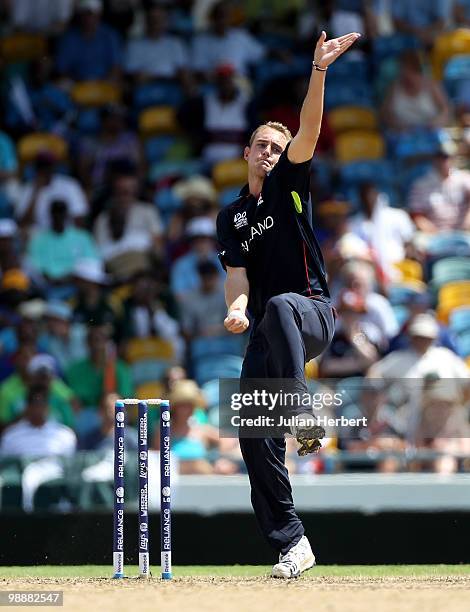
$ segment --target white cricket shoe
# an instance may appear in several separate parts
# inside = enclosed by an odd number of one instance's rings
[[[298,577],[304,571],[309,569],[315,565],[315,557],[313,553],[309,542],[306,536],[303,536],[299,542],[284,555],[280,554],[279,559],[279,563],[275,564],[272,569],[272,577],[287,579]]]

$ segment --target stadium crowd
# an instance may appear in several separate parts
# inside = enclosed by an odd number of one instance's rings
[[[300,464],[292,451],[291,470],[306,472],[365,469],[454,471],[468,469],[469,441],[468,385],[470,357],[470,5],[467,0],[249,0],[215,2],[210,0],[62,0],[53,4],[39,0],[1,0],[0,217],[0,456],[51,457],[112,448],[110,407],[114,397],[170,397],[174,418],[174,449],[182,473],[234,474],[243,469],[235,440],[218,439],[218,378],[239,376],[245,339],[228,334],[222,326],[226,311],[222,268],[218,262],[214,220],[219,209],[234,200],[245,181],[246,166],[240,157],[251,130],[265,120],[281,121],[295,133],[317,35],[324,28],[331,38],[352,30],[362,33],[361,44],[329,69],[322,132],[310,171],[316,231],[325,256],[331,290],[339,315],[335,339],[318,361],[307,365],[309,389],[347,389],[339,414],[368,416],[369,428],[328,438],[324,454]],[[421,381],[418,401],[408,380]]]

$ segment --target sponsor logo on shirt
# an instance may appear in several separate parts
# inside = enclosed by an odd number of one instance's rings
[[[257,207],[261,205],[264,201],[262,195],[263,194],[260,194],[257,202]]]
[[[245,226],[249,224],[248,223],[246,216],[246,211],[242,212],[244,213],[236,213],[234,217],[234,223],[235,229],[240,229]]]

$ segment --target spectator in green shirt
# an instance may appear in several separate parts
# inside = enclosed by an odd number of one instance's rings
[[[61,200],[54,200],[50,207],[50,228],[40,230],[34,233],[28,244],[27,255],[30,265],[37,271],[49,282],[53,284],[71,283],[71,275],[78,260],[85,259],[99,259],[98,252],[92,235],[86,230],[77,228],[70,222],[67,203]]]
[[[101,398],[106,393],[116,392],[122,397],[133,397],[133,387],[130,372],[127,365],[121,360],[115,357],[114,347],[110,339],[109,326],[102,325],[89,328],[87,339],[89,357],[72,363],[66,371],[66,380],[81,401],[84,407],[97,409]]]
[[[56,420],[70,427],[74,426],[74,409],[79,408],[73,392],[66,384],[55,375],[55,366],[53,358],[46,354],[35,354],[35,349],[33,345],[25,344],[20,346],[15,358],[16,372],[7,378],[0,386],[0,425],[4,426],[16,420],[23,415],[29,387],[39,384],[45,387],[48,393],[51,416]]]

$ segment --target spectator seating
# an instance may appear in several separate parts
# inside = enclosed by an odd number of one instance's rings
[[[467,232],[452,231],[450,232],[443,232],[432,236],[427,246],[427,253],[430,258],[442,258],[450,256],[470,256],[470,236]]]
[[[463,307],[454,309],[450,314],[449,319],[449,326],[452,332],[459,334],[465,332],[470,331],[470,306],[463,306]]]
[[[50,152],[58,161],[66,161],[68,154],[68,146],[66,141],[58,135],[41,132],[35,132],[22,137],[18,143],[17,147],[19,158],[22,164],[26,164],[32,162],[40,152]]]
[[[194,373],[194,377],[200,386],[201,385],[215,378],[238,378],[241,373],[243,359],[240,356],[228,355],[221,356],[220,355],[200,359],[195,366]]]
[[[169,82],[159,80],[135,86],[133,97],[133,105],[135,110],[139,112],[149,107],[156,106],[170,106],[174,108],[179,106],[183,99],[183,94],[180,86],[177,82],[169,81]]]
[[[17,32],[1,38],[0,47],[0,52],[3,62],[8,63],[13,63],[31,61],[46,54],[47,50],[47,39],[41,35],[22,32]]]
[[[463,281],[452,282],[440,287],[438,295],[438,305],[437,310],[439,319],[444,322],[447,323],[450,314],[453,309],[463,306],[467,306],[470,302],[470,280],[465,280]]]
[[[341,106],[330,111],[328,116],[330,125],[336,134],[351,130],[376,130],[378,126],[376,115],[372,108],[356,106]]]
[[[115,104],[121,102],[122,93],[121,89],[115,84],[107,81],[86,81],[82,82],[78,82],[72,87],[71,94],[73,100],[78,106],[87,107],[96,107],[103,106],[107,104]]]
[[[153,106],[142,111],[139,116],[139,128],[141,135],[145,138],[157,134],[176,134],[178,131],[178,126],[175,109],[173,107],[164,105],[162,106]]]
[[[447,93],[452,100],[455,100],[459,92],[459,87],[465,82],[470,81],[470,53],[468,54],[456,55],[449,60],[444,69],[444,83]]]
[[[168,341],[158,338],[148,337],[150,338],[134,338],[129,341],[126,351],[126,360],[130,364],[132,379],[135,386],[161,378],[166,369],[173,364],[175,357],[173,344]]]
[[[230,187],[237,186],[246,182],[247,170],[247,165],[244,159],[235,159],[233,160],[225,160],[215,164],[212,171],[212,177],[217,189],[220,190]]]
[[[457,55],[470,53],[470,29],[464,28],[459,29],[443,33],[436,38],[432,52],[432,65],[435,78],[441,80],[443,77],[445,67],[448,61],[453,57]]]
[[[335,148],[337,160],[341,163],[348,163],[361,160],[371,160],[383,158],[385,153],[385,143],[380,133],[372,131],[354,130],[337,136]]]
[[[437,260],[432,267],[432,283],[434,288],[437,289],[451,282],[462,280],[470,280],[470,258],[464,257],[451,257]]]
[[[409,259],[405,259],[400,262],[395,263],[395,267],[402,273],[402,282],[413,281],[423,281],[423,270],[421,264],[417,261]]]

